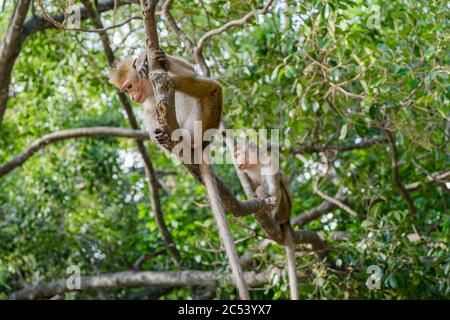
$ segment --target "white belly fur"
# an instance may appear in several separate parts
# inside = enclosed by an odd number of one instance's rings
[[[201,119],[201,108],[199,99],[193,97],[177,91],[175,93],[175,104],[177,121],[180,127],[192,131],[193,121]],[[157,119],[156,106],[156,102],[153,96],[144,102],[144,109],[143,114],[145,125],[149,131],[151,131],[160,126]]]

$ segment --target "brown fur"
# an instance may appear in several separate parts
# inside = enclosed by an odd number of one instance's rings
[[[121,89],[121,88],[128,76],[129,71],[132,66],[133,62],[133,59],[129,58],[125,58],[127,59],[122,60],[119,64],[110,70],[109,77],[109,82],[118,88]]]

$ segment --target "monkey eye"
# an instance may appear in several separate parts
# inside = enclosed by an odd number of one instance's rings
[[[131,90],[133,86],[131,82],[126,88],[127,90]]]

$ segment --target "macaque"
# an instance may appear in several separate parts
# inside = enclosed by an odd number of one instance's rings
[[[188,130],[191,143],[189,147],[202,151],[207,143],[194,140],[194,126],[197,121],[201,122],[202,127],[201,134],[202,139],[206,130],[219,128],[222,109],[222,89],[219,83],[211,79],[197,75],[193,66],[182,59],[171,56],[166,56],[163,51],[158,50],[156,57],[162,66],[168,73],[175,86],[175,109],[176,119],[180,128]],[[151,84],[147,78],[148,66],[147,55],[145,51],[136,59],[125,59],[111,72],[110,82],[122,91],[127,93],[134,102],[144,104],[144,121],[153,140],[164,146],[170,138],[168,133],[161,129],[157,115],[157,101]],[[232,236],[227,224],[224,210],[219,195],[216,183],[210,165],[204,161],[200,165],[200,171],[218,227],[221,239],[226,250],[234,277],[241,299],[249,299],[250,297],[248,289],[238,257]],[[183,140],[183,145],[187,144]]]
[[[258,148],[254,142],[250,142],[242,143],[237,145],[234,152],[234,158],[238,169],[245,173],[249,180],[255,195],[259,198],[266,199],[270,199],[276,212],[268,212],[279,225],[282,233],[282,239],[281,244],[285,246],[287,256],[288,270],[290,286],[291,300],[298,300],[298,284],[296,274],[295,252],[293,238],[293,230],[290,221],[290,216],[292,203],[287,180],[282,171],[273,165],[278,163],[275,158],[275,146],[269,146],[268,150],[259,152]]]
[[[204,132],[209,129],[215,128],[219,128],[221,118],[222,106],[222,92],[221,85],[212,79],[199,76],[195,71],[194,67],[184,60],[180,58],[167,55],[160,49],[157,53],[157,58],[169,75],[175,86],[175,109],[177,121],[180,127],[189,131],[193,148],[194,146],[194,121],[201,121],[202,127],[202,138]],[[122,91],[127,93],[134,102],[145,105],[144,113],[145,123],[153,139],[160,144],[165,144],[169,138],[168,134],[161,129],[157,119],[156,100],[154,95],[152,86],[148,79],[139,75],[136,66],[140,64],[141,60],[146,58],[146,52],[143,52],[135,59],[128,58],[119,63],[117,67],[110,72],[110,82]]]

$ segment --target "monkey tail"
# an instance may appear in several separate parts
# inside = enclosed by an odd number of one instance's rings
[[[298,286],[298,282],[296,274],[296,270],[295,251],[293,236],[293,231],[289,221],[282,225],[284,244],[287,257],[287,261],[288,273],[290,289],[291,300],[299,300]]]
[[[201,174],[204,181],[211,206],[219,230],[220,238],[225,248],[228,257],[232,272],[234,281],[239,293],[240,298],[243,300],[250,300],[250,297],[248,287],[245,281],[244,274],[241,266],[239,260],[234,242],[229,228],[227,223],[225,214],[219,195],[218,189],[213,175],[211,166],[203,160],[200,166]]]

